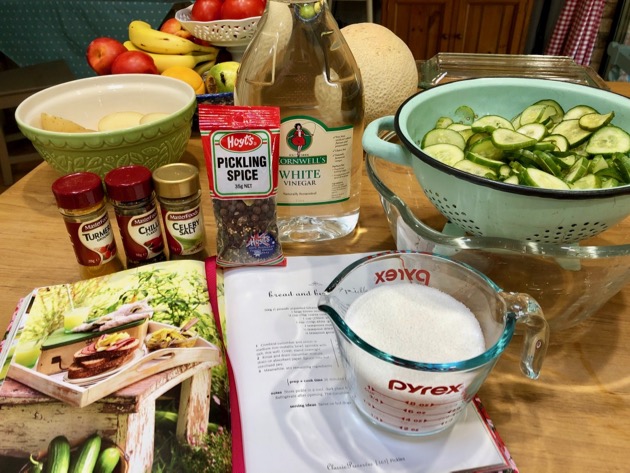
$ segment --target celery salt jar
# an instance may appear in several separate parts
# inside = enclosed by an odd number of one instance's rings
[[[162,216],[162,220],[168,246],[170,259],[192,259],[203,260],[207,257],[204,221],[201,205],[201,192],[199,180],[199,171],[195,166],[185,163],[174,163],[160,167],[153,172],[153,181]]]

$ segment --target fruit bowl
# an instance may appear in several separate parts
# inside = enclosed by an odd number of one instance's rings
[[[369,153],[366,158],[366,170],[370,180],[378,192],[391,231],[398,250],[416,250],[439,253],[468,264],[483,273],[507,291],[528,293],[539,302],[553,332],[577,326],[597,311],[630,281],[630,217],[597,236],[576,244],[553,244],[503,238],[465,235],[458,227],[451,224],[428,200],[410,167],[393,163]],[[398,142],[395,132],[384,134],[382,138],[393,143]]]
[[[242,54],[252,39],[256,31],[260,16],[253,17],[237,20],[195,21],[191,18],[192,5],[186,8],[176,11],[175,17],[181,24],[183,28],[190,32],[196,38],[207,41],[211,44],[217,47],[225,47],[232,55],[233,60],[240,61]]]
[[[49,88],[30,96],[19,105],[15,113],[16,121],[21,131],[32,143],[43,159],[60,173],[65,174],[81,171],[92,171],[103,177],[108,171],[124,165],[141,164],[153,170],[163,165],[178,161],[186,149],[192,128],[192,120],[197,104],[195,92],[189,85],[177,79],[151,74],[120,74],[79,79]],[[159,112],[169,114],[155,121],[120,130],[71,133],[45,130],[41,128],[41,114],[45,113],[67,119],[95,131],[100,119],[109,114],[122,111],[131,111],[143,113]]]
[[[443,116],[456,119],[457,110],[463,106],[473,110],[478,117],[497,115],[511,119],[522,110],[538,101],[552,98],[567,110],[578,105],[589,105],[602,113],[615,112],[611,124],[630,132],[630,100],[615,93],[583,85],[540,79],[504,77],[471,79],[443,84],[417,94],[401,105],[395,116],[382,117],[369,124],[363,136],[363,146],[370,153],[411,167],[424,192],[439,211],[471,235],[500,237],[537,242],[574,243],[594,236],[630,216],[630,185],[590,190],[562,190],[511,184],[466,172],[430,156],[421,149],[421,141]],[[382,132],[395,130],[402,144],[388,143],[378,137]]]

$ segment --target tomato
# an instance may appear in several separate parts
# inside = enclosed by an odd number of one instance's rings
[[[196,0],[191,11],[191,18],[195,21],[215,21],[221,19],[221,14],[222,0]]]
[[[265,1],[261,0],[225,0],[221,9],[221,15],[222,19],[240,19],[261,16],[265,7]]]

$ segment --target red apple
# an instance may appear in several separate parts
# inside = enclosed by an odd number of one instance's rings
[[[215,21],[221,19],[221,14],[222,0],[196,0],[191,10],[191,19],[195,21],[200,21],[204,22],[209,21]]]
[[[93,40],[88,46],[86,53],[86,58],[89,65],[98,75],[105,75],[110,74],[112,65],[117,56],[127,51],[127,50],[123,44],[117,40],[109,37],[100,37]]]
[[[182,27],[181,23],[175,18],[170,18],[163,23],[160,28],[160,31],[165,32],[172,34],[191,40],[193,39],[193,35],[188,31]]]
[[[141,51],[125,51],[116,57],[112,65],[111,70],[111,74],[138,73],[155,74],[159,74],[159,72],[152,57],[148,54]]]

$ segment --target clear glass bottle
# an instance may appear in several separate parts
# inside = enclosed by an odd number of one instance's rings
[[[169,259],[193,259],[204,260],[208,255],[205,247],[206,243],[204,221],[201,204],[201,193],[198,170],[195,166],[185,163],[174,163],[159,167],[153,173],[153,181],[156,194],[160,207],[164,229],[169,251]]]
[[[79,172],[60,177],[52,185],[52,189],[59,211],[63,217],[80,269],[81,278],[86,279],[113,273],[124,268],[119,258],[112,228],[105,204],[105,195],[101,179],[97,174],[89,172]]]
[[[147,168],[140,165],[130,165],[117,168],[107,173],[104,180],[108,197],[114,209],[127,261],[127,269],[167,260],[164,251],[164,244],[155,197],[152,180],[152,172]]]
[[[347,235],[355,229],[359,217],[361,174],[363,157],[362,140],[364,125],[363,89],[358,67],[325,1],[285,0],[269,0],[256,34],[242,58],[235,91],[235,104],[251,106],[278,106],[281,112],[281,137],[277,201],[280,238],[282,242],[310,242],[334,239]]]

